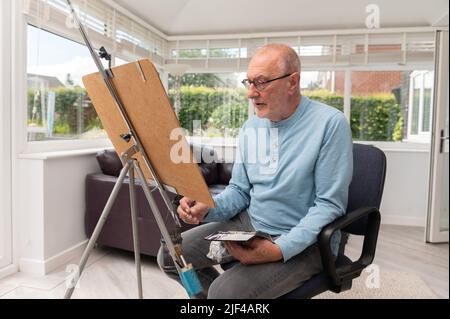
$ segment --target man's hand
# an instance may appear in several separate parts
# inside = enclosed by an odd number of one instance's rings
[[[187,197],[185,197],[180,200],[180,204],[177,209],[177,212],[179,216],[185,223],[189,224],[198,225],[204,218],[208,212],[210,207],[205,204],[197,202]]]
[[[230,241],[223,242],[229,253],[243,264],[245,265],[266,263],[279,261],[283,258],[281,250],[278,245],[275,244],[268,240],[260,238],[252,238],[248,243],[242,244]]]

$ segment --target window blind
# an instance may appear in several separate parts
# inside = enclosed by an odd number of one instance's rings
[[[189,72],[242,72],[246,70],[249,60],[258,48],[269,43],[284,43],[293,47],[300,56],[303,68],[332,68],[384,66],[403,66],[432,65],[434,48],[434,31],[417,31],[414,27],[401,32],[395,30],[370,32],[353,31],[332,33],[334,31],[276,33],[245,35],[166,37],[151,30],[122,12],[99,0],[73,0],[80,17],[88,32],[89,37],[96,48],[104,46],[112,53],[125,60],[131,60],[147,57],[159,66],[172,63],[182,63],[191,65]],[[30,23],[36,26],[80,42],[81,38],[77,29],[70,27],[69,10],[64,0],[24,0],[24,13]]]
[[[99,48],[103,46],[110,52],[123,59],[132,60],[147,57],[151,58],[155,63],[161,65],[164,61],[163,55],[165,48],[165,42],[162,38],[109,5],[99,0],[71,0],[83,24],[94,47]],[[73,21],[69,16],[70,11],[65,0],[24,0],[23,13],[26,15],[28,23],[81,43],[82,39],[77,28],[74,28]]]
[[[434,31],[425,31],[423,32],[393,32],[379,33],[331,34],[319,35],[277,36],[254,38],[218,40],[212,39],[208,41],[204,40],[180,39],[168,43],[170,54],[167,58],[169,63],[180,63],[189,64],[198,71],[206,67],[215,71],[225,71],[230,68],[234,71],[240,72],[245,70],[250,58],[259,47],[269,43],[283,43],[291,46],[299,55],[302,61],[302,66],[308,68],[331,68],[387,66],[403,66],[432,65],[434,48]],[[227,61],[215,61],[217,54],[217,48],[223,49],[228,47],[231,52],[221,54],[222,59]]]

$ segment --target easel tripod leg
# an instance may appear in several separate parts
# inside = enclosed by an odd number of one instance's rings
[[[93,233],[83,254],[80,262],[78,272],[78,276],[74,277],[69,288],[68,288],[64,297],[66,299],[70,299],[72,295],[85,266],[91,252],[98,238],[105,223],[121,187],[124,180],[130,168],[130,164],[128,162],[122,170],[110,196],[107,202],[96,226]]]
[[[188,293],[190,298],[196,298],[202,296],[203,292],[203,288],[194,269],[191,264],[187,264],[182,255],[180,245],[175,245],[165,225],[157,205],[152,196],[147,184],[143,172],[136,160],[135,165],[136,171],[143,188],[146,197],[151,208],[156,221],[160,229],[163,238],[176,267],[183,285]]]
[[[137,218],[138,218],[136,209],[135,184],[135,160],[133,160],[129,175],[130,179],[130,186],[129,184],[130,196],[131,218],[132,222],[133,238],[136,272],[137,276],[138,294],[138,298],[141,299],[143,298],[141,270],[140,250],[139,237]]]

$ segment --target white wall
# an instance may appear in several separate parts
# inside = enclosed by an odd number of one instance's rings
[[[84,234],[84,214],[79,214],[85,210],[85,178],[87,174],[100,171],[97,162],[91,155],[74,157],[50,159],[45,162],[44,173],[45,179],[44,190],[44,206],[45,218],[44,222],[46,227],[45,236],[45,258],[47,259],[52,257],[64,250],[78,244],[87,238]]]
[[[20,190],[20,194],[16,197],[18,221],[19,225],[19,266],[21,271],[43,275],[62,265],[75,256],[79,255],[87,240],[84,232],[85,186],[85,178],[87,174],[100,171],[94,155],[90,152],[86,154],[79,154],[70,156],[58,154],[38,154],[26,156],[22,155],[18,161],[19,171],[18,181]]]
[[[427,212],[430,156],[429,152],[420,150],[412,151],[405,151],[385,150],[387,161],[387,169],[385,186],[380,210],[382,218],[382,223],[389,224],[419,226],[425,227]]]

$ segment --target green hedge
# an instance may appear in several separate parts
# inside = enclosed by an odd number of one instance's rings
[[[180,122],[182,127],[192,132],[193,128],[193,120],[201,120],[202,130],[215,129],[220,136],[220,130],[227,128],[236,133],[247,117],[248,102],[245,89],[220,88],[216,89],[203,87],[181,87],[181,95]],[[351,98],[351,126],[353,138],[357,140],[376,141],[401,141],[403,137],[403,118],[401,114],[401,107],[397,102],[393,94],[376,94],[369,96],[356,96]],[[89,100],[85,90],[81,88],[70,89],[66,88],[59,88],[51,90],[56,93],[54,134],[78,135],[78,118],[81,112],[83,126],[82,131],[86,132],[94,128],[102,128],[95,110]],[[304,95],[310,98],[332,106],[342,111],[344,103],[342,95],[332,93],[325,90],[317,90],[313,91],[303,91]],[[28,90],[28,116],[30,122],[34,101],[34,90]],[[41,98],[36,99],[37,117],[35,121],[38,125],[42,125],[41,110]],[[169,95],[172,105],[175,97],[174,91],[170,90]],[[79,107],[80,103],[84,105],[80,112]]]
[[[100,121],[92,104],[90,101],[85,89],[78,87],[73,89],[65,88],[59,88],[51,89],[50,92],[55,92],[55,110],[54,129],[53,131],[55,135],[77,135],[78,133],[79,117],[82,116],[81,122],[82,124],[82,133],[86,132],[94,128],[102,128]],[[35,90],[31,89],[28,92],[28,122],[32,122],[32,111],[35,105],[36,107],[36,117],[33,121],[39,125],[43,125],[42,112],[42,100],[39,96],[34,104]],[[46,105],[48,92],[44,92],[45,96],[43,100]]]
[[[225,128],[234,129],[243,124],[241,112],[246,112],[248,102],[245,89],[215,89],[203,87],[181,87],[181,96],[180,121],[182,127],[192,132],[192,120],[201,120],[203,130],[213,127],[219,130]],[[368,96],[356,96],[351,98],[351,127],[354,140],[379,141],[402,141],[403,119],[401,112],[401,106],[397,102],[394,95],[385,93]],[[312,99],[329,105],[343,111],[344,99],[342,95],[332,93],[326,90],[316,90],[312,91],[303,91],[302,94]],[[175,93],[172,89],[168,94],[173,104]]]
[[[185,86],[181,88],[181,104],[179,118],[181,126],[191,132],[193,129],[193,120],[201,120],[202,129],[205,130],[213,126],[217,128],[219,118],[234,124],[238,122],[238,118],[227,119],[227,115],[216,112],[214,116],[215,120],[214,125],[212,122],[213,113],[218,109],[220,109],[226,113],[227,109],[226,105],[241,105],[237,108],[242,108],[244,105],[248,105],[245,89],[216,88],[218,89],[203,87],[189,87]],[[170,90],[169,95],[172,105],[174,104],[175,94],[174,90]]]
[[[223,135],[225,131],[228,137],[237,137],[240,129],[248,118],[248,103],[246,99],[244,104],[227,104],[219,106],[212,114],[210,121],[209,135],[211,135],[211,128],[215,128],[217,132],[215,135],[219,137]]]
[[[403,137],[403,118],[401,112],[401,106],[396,100],[394,94],[383,93],[379,93],[368,96],[355,96],[351,98],[351,127],[354,140],[377,141],[401,141]],[[343,96],[324,90],[318,90],[314,91],[304,91],[303,95],[307,96],[312,99],[329,105],[343,111],[344,100]]]

